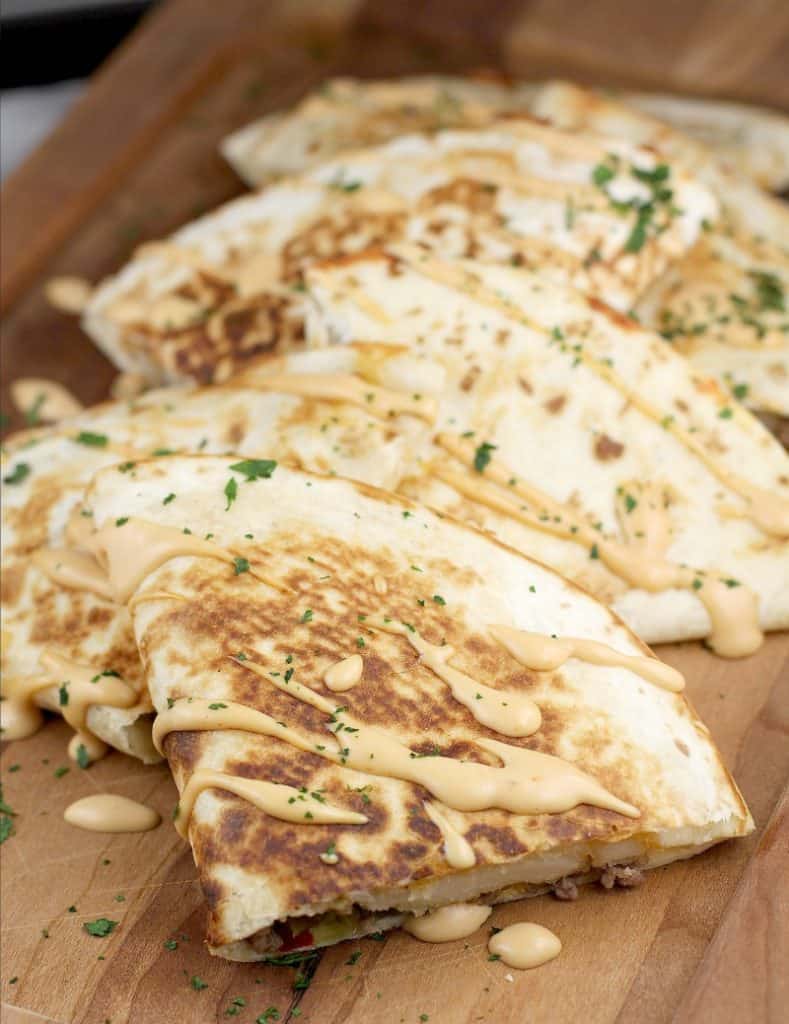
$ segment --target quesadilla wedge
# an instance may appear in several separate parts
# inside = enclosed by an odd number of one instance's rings
[[[581,137],[527,121],[509,121],[481,131],[444,131],[432,136],[405,136],[379,148],[350,153],[304,176],[232,202],[175,233],[167,242],[146,244],[120,273],[99,285],[85,309],[84,329],[121,369],[146,373],[151,379],[221,381],[263,352],[285,351],[303,342],[303,269],[315,260],[357,253],[367,247],[404,240],[449,255],[525,266],[592,292],[619,309],[628,310],[642,292],[696,241],[704,223],[716,216],[717,205],[710,192],[651,153],[611,139]]]
[[[155,455],[163,462],[175,452],[238,452],[240,456],[267,456],[239,461],[239,481],[248,473],[263,473],[275,466],[269,455],[324,472],[337,472],[396,487],[410,455],[409,444],[430,426],[431,400],[372,385],[351,373],[328,373],[338,362],[327,352],[321,362],[322,376],[313,371],[306,390],[298,355],[251,388],[165,389],[149,393],[132,403],[107,403],[50,429],[29,432],[11,439],[4,454],[2,519],[3,721],[5,739],[25,736],[41,725],[39,706],[61,712],[77,730],[70,753],[82,763],[102,755],[106,743],[147,762],[159,759],[150,741],[150,707],[126,608],[114,602],[84,541],[92,518],[82,501],[85,487],[96,471],[109,465],[117,476],[135,480],[137,460]],[[164,491],[161,502],[186,513],[178,493]]]
[[[479,127],[504,114],[532,114],[544,83],[529,82],[506,83],[438,76],[426,76],[367,82],[333,78],[286,113],[268,114],[229,136],[222,142],[221,151],[236,172],[252,187],[260,187],[281,176],[300,173],[342,151],[378,144],[400,135],[418,131]],[[640,112],[643,136],[639,140],[660,147],[666,124],[703,144],[733,170],[775,193],[789,188],[789,119],[780,113],[751,105],[688,97],[625,91],[614,95],[623,104]]]
[[[722,215],[718,223],[709,224],[702,240],[660,278],[635,307],[639,317],[678,346],[701,372],[715,378],[722,387],[736,391],[753,408],[781,416],[789,414],[789,306],[784,294],[789,273],[789,205],[763,192],[719,152],[636,109],[600,93],[561,82],[551,82],[538,91],[534,104],[535,113],[568,130],[608,132],[640,145],[652,145],[680,166],[693,167],[694,174],[718,196]]]
[[[607,869],[656,867],[752,829],[751,818],[712,741],[681,693],[682,676],[661,662],[604,606],[544,566],[459,523],[362,484],[277,468],[270,477],[241,484],[230,506],[225,497],[233,460],[200,456],[139,464],[135,481],[107,469],[97,475],[87,495],[97,530],[91,541],[118,599],[128,600],[157,718],[153,737],[167,756],[180,792],[175,825],[191,843],[209,910],[208,942],[212,952],[233,960],[257,960],[390,928],[435,908],[464,901],[501,902],[596,878]],[[159,499],[163,486],[184,496],[191,537],[182,535],[183,519]],[[229,551],[242,553],[248,570],[236,572]]]
[[[749,104],[703,98],[654,93],[637,93],[626,91],[619,96],[622,102],[688,135],[707,147],[728,167],[741,176],[751,179],[768,191],[779,193],[789,188],[789,117],[775,110]]]
[[[436,424],[436,444],[402,485],[414,497],[492,531],[507,543],[552,566],[606,600],[647,643],[704,638],[717,653],[730,656],[749,654],[761,644],[761,632],[789,626],[789,455],[745,409],[692,368],[655,335],[593,299],[523,271],[468,262],[445,263],[425,253],[402,248],[312,268],[306,279],[318,308],[309,329],[321,343],[359,339],[387,343],[444,366],[446,376]]]
[[[526,83],[510,84],[500,81],[444,76],[417,76],[404,79],[364,82],[348,78],[330,79],[287,112],[270,114],[246,126],[224,139],[220,147],[223,155],[242,179],[252,187],[260,187],[286,175],[300,174],[346,151],[381,144],[398,136],[420,132],[482,127],[504,114],[528,114],[535,87]]]
[[[750,408],[789,418],[789,248],[734,229],[710,232],[646,291],[634,308],[643,323],[652,325],[689,360],[698,372],[714,378]]]

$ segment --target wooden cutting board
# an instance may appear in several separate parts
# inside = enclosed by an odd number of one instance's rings
[[[2,916],[0,959],[4,1023],[91,1024],[292,1021],[307,1024],[519,1022],[742,1022],[784,1020],[789,998],[789,636],[773,636],[756,656],[735,663],[718,660],[695,644],[658,652],[686,674],[691,698],[713,733],[758,822],[755,836],[652,874],[642,889],[609,893],[589,888],[575,904],[544,898],[497,909],[491,923],[499,926],[525,916],[554,928],[564,943],[563,956],[536,972],[513,972],[486,959],[487,928],[466,942],[428,948],[400,933],[328,950],[306,969],[232,965],[210,957],[202,947],[203,909],[191,856],[167,822],[177,794],[165,768],[146,768],[115,753],[86,771],[66,767],[66,726],[53,722],[32,740],[5,746],[0,763],[5,800],[15,812],[15,834],[1,846]],[[95,279],[118,267],[135,247],[242,191],[215,151],[218,138],[257,115],[290,103],[329,74],[381,75],[494,66],[528,76],[559,74],[593,81],[733,96],[789,108],[789,7],[780,0],[639,3],[479,0],[464,3],[319,0],[175,0],[158,9],[98,75],[69,118],[3,187],[3,358],[5,379],[34,374],[62,380],[87,402],[105,398],[113,372],[71,321],[47,309],[41,289],[49,276],[73,272]],[[161,810],[166,823],[147,835],[107,837],[78,832],[61,820],[67,802],[101,789],[142,799]],[[119,922],[110,936],[94,939],[81,926],[101,916]]]

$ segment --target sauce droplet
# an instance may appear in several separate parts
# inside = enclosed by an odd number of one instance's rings
[[[80,799],[69,805],[64,812],[65,822],[88,831],[111,833],[132,833],[150,831],[161,823],[161,816],[153,809],[123,796],[108,794],[95,794]]]
[[[480,928],[492,913],[491,906],[459,903],[449,905],[427,913],[423,916],[410,918],[403,924],[403,929],[416,938],[425,942],[436,943],[453,941],[470,936]]]
[[[354,654],[332,665],[324,674],[324,681],[327,688],[334,692],[344,692],[350,689],[361,680],[363,669],[363,658],[358,654]]]
[[[508,966],[523,970],[539,966],[555,958],[561,952],[562,946],[558,937],[548,929],[535,923],[521,922],[506,927],[491,937],[488,944],[490,954],[497,957]]]
[[[50,305],[64,313],[78,314],[82,312],[90,299],[92,291],[90,283],[85,279],[75,276],[61,276],[50,279],[45,285],[45,296]]]

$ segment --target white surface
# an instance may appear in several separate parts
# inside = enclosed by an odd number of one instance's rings
[[[5,178],[49,134],[79,96],[84,88],[83,80],[72,80],[46,86],[5,90],[0,95],[0,178]]]

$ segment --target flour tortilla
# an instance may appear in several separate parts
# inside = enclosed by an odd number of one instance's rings
[[[311,262],[404,240],[442,254],[524,266],[593,293],[616,308],[628,311],[642,292],[691,247],[718,208],[710,192],[684,171],[680,174],[649,152],[616,140],[564,133],[530,121],[507,121],[476,131],[448,131],[400,138],[378,148],[349,153],[300,177],[232,202],[178,231],[167,242],[144,245],[124,269],[98,286],[84,312],[84,328],[117,366],[155,379],[221,381],[262,354],[288,351],[303,344],[303,271]],[[642,222],[635,205],[657,195],[654,216]]]
[[[482,534],[387,493],[337,478],[316,477],[279,467],[269,479],[242,486],[230,509],[223,498],[231,460],[215,457],[169,459],[164,480],[156,463],[140,464],[134,483],[109,470],[98,474],[87,496],[99,527],[123,515],[162,527],[180,527],[181,519],[158,499],[162,484],[183,495],[194,535],[212,532],[220,545],[242,545],[251,564],[264,567],[268,579],[293,588],[285,594],[247,573],[237,577],[218,558],[182,555],[147,571],[133,592],[138,596],[166,591],[180,596],[134,602],[136,642],[146,650],[146,677],[158,712],[189,698],[241,702],[296,730],[320,750],[334,743],[326,716],[286,691],[297,682],[343,706],[366,729],[373,724],[417,753],[496,763],[479,745],[495,733],[481,726],[418,659],[405,638],[369,628],[364,617],[378,615],[408,622],[433,644],[446,640],[456,649],[453,664],[479,681],[531,695],[543,709],[543,726],[529,738],[506,741],[570,760],[640,811],[639,819],[584,804],[558,814],[518,815],[495,809],[445,813],[474,848],[476,864],[462,871],[449,866],[442,852],[442,838],[423,808],[429,793],[419,785],[342,766],[284,741],[244,731],[170,731],[164,747],[179,790],[203,768],[303,788],[306,809],[316,799],[366,815],[366,825],[289,824],[218,787],[198,795],[188,832],[209,910],[208,943],[213,953],[235,960],[258,960],[290,950],[303,950],[397,926],[407,914],[463,900],[504,901],[544,892],[565,875],[589,881],[612,863],[649,868],[694,854],[717,841],[751,831],[751,819],[707,732],[683,697],[657,688],[628,671],[573,660],[552,674],[526,671],[487,632],[494,622],[551,635],[592,637],[631,655],[648,651],[608,609],[558,575]],[[364,666],[360,683],[340,696],[332,694],[321,680],[329,666],[360,650]],[[292,669],[280,690],[270,680]],[[263,666],[262,676],[249,671],[249,662]],[[331,848],[337,863],[320,859]],[[108,551],[110,576],[118,563]]]
[[[298,174],[334,158],[341,152],[380,144],[401,135],[454,128],[478,128],[504,114],[528,114],[535,87],[525,83],[511,84],[495,81],[445,76],[418,76],[399,80],[364,82],[348,78],[330,79],[289,111],[273,113],[255,121],[224,139],[220,147],[223,155],[243,180],[252,187],[260,187],[284,176]]]
[[[349,79],[331,79],[288,111],[271,114],[257,120],[227,137],[221,145],[222,154],[250,187],[260,187],[283,175],[297,174],[346,150],[377,144],[408,132],[479,126],[503,114],[524,114],[533,112],[544,83],[530,82],[503,83],[439,76],[425,76],[368,82]],[[625,91],[613,94],[621,103],[640,112],[644,135],[640,141],[656,143],[660,149],[665,124],[702,144],[728,167],[770,191],[779,192],[789,187],[789,119],[779,112],[748,104],[674,95]]]
[[[789,541],[767,534],[743,514],[747,507],[668,426],[685,429],[720,467],[764,489],[785,505],[789,492],[789,456],[752,415],[710,381],[700,377],[659,338],[590,298],[513,269],[471,263],[447,264],[411,250],[394,249],[373,257],[325,264],[308,272],[308,283],[317,307],[308,330],[321,343],[364,339],[391,345],[444,367],[445,385],[436,427],[459,442],[494,445],[493,455],[518,478],[541,489],[611,537],[622,537],[616,488],[655,486],[664,488],[671,535],[667,558],[700,570],[723,572],[758,594],[761,628],[773,630],[789,627]],[[655,643],[707,637],[711,621],[695,591],[671,589],[651,593],[631,586],[609,571],[586,545],[559,538],[495,511],[436,478],[435,469],[453,468],[467,476],[472,492],[479,477],[468,461],[458,462],[441,449],[428,454],[401,487],[424,502],[494,531],[502,540],[557,569],[608,602],[645,641]],[[649,415],[640,408],[644,401],[653,407]]]
[[[150,709],[127,609],[104,598],[57,584],[32,560],[41,549],[70,547],[65,535],[68,519],[82,506],[85,487],[97,470],[111,465],[119,477],[135,480],[137,459],[159,452],[162,464],[174,452],[238,452],[247,456],[281,459],[316,470],[341,473],[391,487],[396,487],[409,459],[411,441],[427,426],[412,416],[380,417],[373,410],[344,402],[254,390],[254,385],[246,388],[164,389],[149,392],[133,402],[105,403],[55,427],[20,434],[8,440],[3,457],[3,477],[15,482],[4,485],[2,510],[3,624],[3,677],[41,676],[40,655],[46,647],[76,663],[117,671],[140,695],[139,704],[130,710],[95,706],[87,712],[90,730],[112,746],[148,762],[159,759],[150,741]],[[58,711],[57,686],[39,692],[38,701],[50,710]],[[301,356],[270,369],[299,373]],[[327,352],[320,365],[323,372],[335,370],[339,362]],[[170,501],[176,510],[184,507],[177,495]]]

